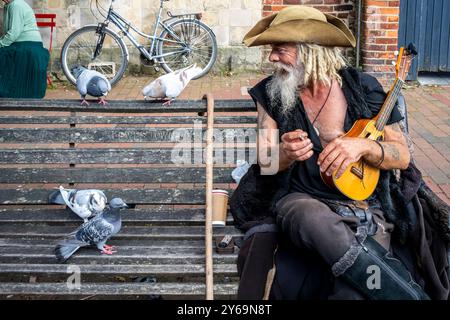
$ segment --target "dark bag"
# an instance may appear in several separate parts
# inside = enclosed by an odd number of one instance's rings
[[[231,196],[229,203],[230,207],[230,211],[234,219],[235,227],[246,230],[248,228],[242,228],[245,223],[263,220],[272,215],[272,206],[273,200],[278,194],[284,190],[283,185],[280,179],[283,175],[279,174],[275,175],[260,175],[260,166],[257,164],[253,164],[242,178],[238,186]]]

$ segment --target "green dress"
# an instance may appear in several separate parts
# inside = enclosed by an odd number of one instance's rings
[[[4,6],[3,23],[3,36],[0,37],[0,97],[7,98],[44,98],[47,84],[47,69],[49,58],[49,53],[47,49],[43,47],[42,40],[36,22],[34,12],[24,0],[15,0]]]

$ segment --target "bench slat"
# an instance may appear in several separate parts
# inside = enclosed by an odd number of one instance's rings
[[[139,277],[149,277],[153,278],[155,282],[174,282],[178,281],[181,274],[185,281],[193,281],[204,282],[204,277],[205,269],[203,265],[196,264],[192,265],[181,264],[135,265],[131,264],[125,265],[109,265],[107,269],[102,265],[95,265],[86,264],[77,266],[82,274],[82,279],[83,283],[92,282],[111,282],[115,281],[134,282]],[[20,282],[28,282],[31,276],[36,277],[39,282],[59,282],[66,281],[68,277],[68,265],[60,264],[2,264],[0,271],[0,281],[9,282],[15,281]],[[213,266],[214,278],[214,283],[221,283],[237,276],[237,268],[235,264],[217,264]]]
[[[23,169],[7,168],[0,168],[0,183],[58,183],[62,184],[69,183],[169,183],[185,183],[201,181],[205,181],[206,177],[205,168],[100,168],[27,168]],[[231,176],[232,168],[216,168],[214,171],[214,181],[217,183],[230,183],[234,182]]]
[[[159,248],[170,247],[187,248],[185,249],[194,248],[204,248],[204,240],[200,239],[191,239],[185,240],[181,239],[155,239],[157,238],[150,239],[146,239],[118,238],[118,236],[115,236],[108,241],[108,244],[113,245],[120,246],[149,247],[155,247]],[[40,246],[46,246],[50,243],[55,243],[55,239],[51,238],[50,239],[42,237],[42,238],[29,237],[27,238],[0,238],[0,246],[29,246],[31,245],[39,247]]]
[[[126,203],[133,204],[204,204],[205,200],[205,192],[204,188],[192,189],[174,189],[170,188],[148,189],[124,189],[105,189],[104,191],[108,199],[119,197],[123,199]],[[51,190],[43,189],[0,189],[0,204],[48,204],[48,196]],[[231,190],[227,190],[231,193]]]
[[[118,248],[118,252],[113,255],[106,255],[102,254],[97,250],[91,248],[81,250],[72,256],[67,262],[71,264],[97,264],[106,266],[110,265],[137,264],[135,265],[154,264],[184,264],[193,265],[191,264],[203,265],[205,261],[204,255],[187,254],[181,255],[148,255],[128,254],[120,253],[121,248]],[[45,253],[33,254],[29,254],[3,253],[0,257],[0,265],[5,263],[10,264],[14,263],[29,264],[47,264],[58,263],[53,253],[43,254]],[[236,256],[233,254],[213,254],[213,260],[215,264],[231,264],[236,262]]]
[[[109,283],[95,284],[87,283],[82,285],[80,290],[73,289],[69,289],[66,283],[31,283],[27,284],[21,283],[0,283],[0,297],[4,297],[10,295],[21,297],[36,295],[42,296],[48,298],[54,298],[62,296],[103,296],[117,297],[122,296],[139,296],[160,295],[164,297],[183,297],[188,296],[197,297],[204,297],[205,293],[205,285],[197,283]],[[214,284],[214,291],[215,297],[225,296],[231,298],[237,294],[237,284]]]
[[[204,226],[129,226],[124,224],[119,234],[115,235],[114,239],[136,238],[149,239],[147,238],[169,239],[195,239],[204,238]],[[25,237],[30,236],[52,238],[60,238],[65,236],[76,229],[71,226],[67,226],[40,224],[39,223],[27,224],[15,223],[17,224],[4,224],[0,225],[0,238]],[[226,226],[214,230],[214,234],[229,234],[233,236],[242,236],[241,232],[236,229],[232,226]]]
[[[113,116],[109,117],[101,116],[77,116],[73,117],[61,116],[47,116],[25,116],[21,117],[17,116],[0,116],[0,124],[68,124],[72,123],[77,124],[193,124],[193,121],[199,121],[204,125],[206,122],[206,117],[174,116],[153,116],[155,117],[145,116],[140,117],[132,116]],[[256,124],[256,116],[241,116],[217,116],[213,119],[215,124]]]
[[[194,142],[195,137],[199,136],[199,142],[201,142],[201,137],[205,137],[206,129],[193,130],[192,126],[189,128],[141,128],[143,127],[113,128],[28,128],[0,129],[0,142],[7,143],[78,143],[133,142],[138,143],[149,142],[153,143],[160,142],[171,142],[175,143],[184,142]],[[215,129],[215,137],[216,141],[225,143],[228,140],[231,144],[234,141],[243,143],[247,142],[256,143],[256,132],[255,128],[239,128],[235,129],[227,128],[225,129]]]
[[[193,152],[189,154],[187,149],[173,155],[173,148],[167,148],[125,149],[108,149],[110,148],[98,149],[91,148],[87,149],[0,149],[0,164],[67,164],[71,163],[78,164],[94,164],[98,163],[117,164],[173,164],[174,159],[178,161],[176,157],[187,157],[187,165],[196,163],[197,157],[201,159],[201,155],[195,156]],[[245,149],[243,148],[216,150],[214,153],[215,157],[226,163],[234,163],[235,159],[239,159],[243,158],[248,159],[252,158],[256,160],[256,149],[253,147]]]
[[[108,149],[110,148],[98,149],[90,148],[87,149],[0,149],[0,164],[67,164],[71,163],[76,164],[95,164],[99,163],[114,164],[173,164],[173,160],[178,161],[179,157],[187,157],[187,165],[197,163],[197,158],[201,159],[201,155],[194,155],[194,152],[188,153],[188,149],[175,153],[172,148],[120,149]],[[236,159],[256,159],[256,147],[245,148],[214,150],[215,157],[225,163],[234,163]]]
[[[205,209],[188,209],[165,211],[153,211],[152,209],[138,210],[133,210],[125,210],[122,216],[124,223],[136,225],[161,225],[165,224],[178,225],[204,225],[205,217]],[[25,212],[10,210],[4,211],[0,211],[0,223],[12,223],[23,222],[27,223],[36,222],[47,222],[71,225],[82,223],[82,219],[80,218],[69,209],[63,210],[53,210],[33,209]],[[231,226],[232,218],[229,214],[228,219]]]
[[[50,111],[105,112],[140,112],[149,113],[153,112],[157,113],[184,112],[207,112],[206,100],[176,100],[172,102],[170,106],[163,106],[160,101],[126,100],[111,100],[108,105],[102,106],[94,103],[87,107],[80,105],[80,100],[52,100],[30,99],[0,99],[0,110],[41,110]],[[248,99],[238,99],[236,100],[216,100],[214,108],[215,112],[235,112],[256,111],[256,107],[252,100]]]

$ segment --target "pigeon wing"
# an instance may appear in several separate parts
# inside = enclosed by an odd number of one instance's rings
[[[77,89],[81,96],[85,96],[87,93],[87,87],[89,82],[91,78],[91,76],[89,72],[91,70],[84,70],[79,76],[76,81],[76,83]]]
[[[73,203],[71,199],[73,199],[73,198],[77,192],[77,190],[75,189],[65,189],[61,186],[60,185],[59,189],[62,197],[65,203],[70,209],[76,213],[77,213]]]
[[[86,223],[82,225],[76,233],[77,240],[94,245],[98,243],[106,242],[112,235],[114,230],[114,226],[103,218],[102,215],[99,215],[94,218]]]

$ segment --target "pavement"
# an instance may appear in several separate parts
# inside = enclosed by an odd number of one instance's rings
[[[414,158],[418,167],[422,172],[425,181],[438,196],[450,205],[450,85],[435,85],[427,86],[415,83],[407,85],[403,92],[407,103],[410,134],[414,145]],[[266,76],[261,73],[244,73],[235,75],[229,74],[224,76],[216,75],[207,75],[200,79],[191,81],[185,91],[177,99],[200,99],[208,92],[212,93],[215,99],[251,99],[246,90]],[[148,77],[127,76],[120,80],[108,96],[108,100],[142,100],[142,88],[153,79]],[[80,97],[74,87],[60,82],[55,82],[52,88],[47,90],[46,99],[76,99]]]

